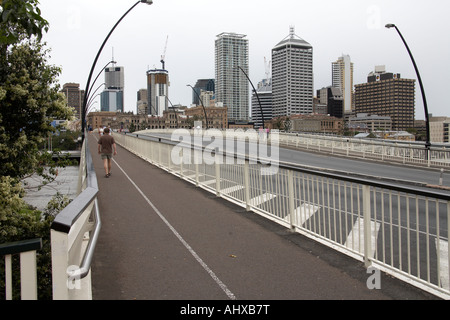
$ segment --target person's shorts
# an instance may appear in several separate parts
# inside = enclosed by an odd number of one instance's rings
[[[113,155],[112,153],[103,153],[102,152],[101,157],[103,160],[106,159],[112,159]]]

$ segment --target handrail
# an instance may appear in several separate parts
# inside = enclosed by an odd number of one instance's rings
[[[101,221],[96,197],[99,191],[95,170],[93,164],[92,157],[88,147],[85,148],[86,176],[87,186],[73,201],[56,216],[52,224],[51,229],[57,231],[68,234],[79,217],[90,204],[94,201],[95,210],[94,215],[95,224],[92,235],[82,260],[81,266],[76,270],[68,271],[69,275],[69,280],[86,278],[91,266],[92,259],[100,231],[101,227]],[[84,142],[87,146],[87,137]]]

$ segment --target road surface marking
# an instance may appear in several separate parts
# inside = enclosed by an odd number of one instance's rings
[[[257,206],[276,197],[276,195],[268,193],[265,193],[261,195],[253,198],[250,201],[250,205],[253,206]]]
[[[352,249],[364,254],[364,219],[358,218],[355,223],[351,231],[348,236],[345,244],[344,245],[348,248],[352,248]],[[378,232],[380,228],[380,223],[371,221],[370,226],[371,224],[371,244],[372,252],[374,255],[376,248],[377,238]]]
[[[219,286],[231,300],[236,300],[235,296],[227,287],[215,274],[198,255],[186,241],[182,237],[172,225],[168,221],[164,216],[158,209],[148,198],[143,192],[136,184],[127,174],[117,162],[113,159],[114,162],[117,166],[141,195],[166,225],[179,240],[197,261]]]
[[[437,249],[439,256],[439,267],[440,275],[441,287],[447,290],[450,290],[449,275],[449,252],[448,241],[442,240],[444,239],[439,239],[439,244],[437,237],[435,241]]]
[[[304,225],[311,217],[313,215],[321,208],[320,206],[304,202],[301,206],[300,206],[295,209],[294,213],[295,221],[294,223],[300,226],[300,225]],[[289,214],[284,217],[286,221],[290,222],[290,216]]]

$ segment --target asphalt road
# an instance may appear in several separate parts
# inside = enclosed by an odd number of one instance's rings
[[[151,300],[281,300],[340,299],[366,300],[401,299],[434,299],[430,295],[391,277],[381,274],[381,288],[369,290],[367,286],[369,275],[361,263],[282,227],[198,188],[146,162],[120,147],[113,163],[112,176],[105,179],[101,158],[96,153],[96,140],[89,134],[89,145],[92,153],[100,191],[98,197],[102,226],[92,266],[93,299],[130,300],[134,299]]]

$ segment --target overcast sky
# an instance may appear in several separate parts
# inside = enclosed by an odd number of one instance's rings
[[[217,35],[223,32],[233,32],[247,35],[249,41],[250,77],[255,85],[266,76],[264,58],[271,61],[271,49],[289,34],[289,27],[294,25],[296,34],[311,44],[314,51],[314,90],[331,85],[331,63],[343,54],[349,54],[354,65],[354,84],[366,83],[368,73],[377,65],[385,65],[388,71],[401,74],[403,78],[417,79],[411,60],[400,38],[394,29],[386,29],[384,24],[395,23],[405,38],[413,54],[421,74],[428,103],[429,112],[436,116],[450,116],[450,103],[448,97],[450,89],[450,0],[397,0],[393,1],[373,0],[276,0],[154,0],[153,5],[140,4],[129,13],[112,34],[100,56],[94,76],[111,60],[113,51],[117,65],[125,67],[125,111],[136,111],[136,91],[146,87],[146,70],[159,67],[167,37],[166,65],[170,78],[169,98],[173,104],[191,105],[192,91],[186,84],[194,85],[198,79],[214,78],[214,42]],[[94,59],[103,41],[115,23],[137,0],[40,0],[41,15],[50,22],[50,30],[43,38],[51,49],[50,63],[63,68],[59,83],[76,82],[84,89]],[[418,82],[416,88],[416,119],[424,119],[422,98]],[[94,89],[104,82],[103,74],[96,83]],[[98,102],[91,109],[99,108]]]

